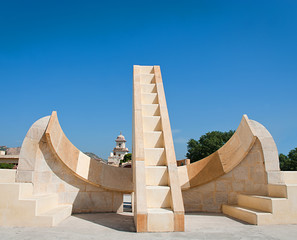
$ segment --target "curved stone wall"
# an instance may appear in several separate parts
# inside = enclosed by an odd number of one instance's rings
[[[56,112],[53,112],[50,119],[48,126],[45,133],[47,140],[51,148],[53,153],[71,170],[80,178],[85,181],[93,185],[102,187],[109,190],[124,192],[128,192],[128,193],[133,191],[132,180],[132,169],[126,168],[121,168],[108,165],[100,162],[86,155],[75,147],[68,139],[63,132],[58,120]]]
[[[50,120],[50,116],[38,120],[31,126],[23,142],[20,155],[19,165],[17,170],[16,179],[17,182],[25,182],[33,184],[34,195],[41,195],[54,193],[58,193],[59,204],[73,204],[73,213],[90,212],[121,212],[123,207],[123,195],[124,191],[112,191],[89,182],[76,174],[61,161],[53,151],[47,139],[45,134]],[[105,174],[116,174],[112,171],[102,172]],[[101,179],[107,179],[103,174]]]
[[[283,181],[279,169],[278,152],[274,141],[272,137],[265,127],[256,121],[248,119],[245,114],[238,128],[230,140],[220,149],[208,157],[192,164],[185,166],[179,167],[179,175],[183,190],[183,197],[186,211],[221,212],[221,208],[222,204],[236,204],[238,194],[250,194],[267,195],[268,191],[268,184],[279,183]]]
[[[192,164],[179,167],[179,171],[183,174],[187,175],[182,178],[182,188],[186,189],[202,185],[214,180],[219,177],[229,172],[241,162],[254,144],[256,138],[251,129],[249,125],[249,121],[248,116],[244,115],[238,128],[234,134],[228,142],[216,152],[205,158]]]

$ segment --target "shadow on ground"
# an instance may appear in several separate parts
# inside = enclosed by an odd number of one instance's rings
[[[222,219],[226,218],[229,219],[242,224],[245,225],[252,225],[252,224],[245,222],[239,219],[234,218],[230,216],[226,215],[222,213],[216,213],[200,212],[192,212],[190,213],[186,213],[186,215],[193,216],[197,216],[204,217],[202,216],[209,217],[215,217],[220,221],[227,221]],[[209,219],[213,220],[216,218],[210,218]]]
[[[126,232],[136,232],[132,213],[125,212],[120,214],[112,213],[98,213],[78,214],[74,214],[71,216],[109,228],[114,230]],[[195,231],[199,229],[208,228],[211,226],[216,226],[217,228],[222,227],[226,227],[231,225],[234,226],[238,226],[251,225],[249,224],[226,216],[221,213],[206,213],[196,212],[194,213],[187,213],[186,216],[185,227],[186,231]]]
[[[115,213],[111,214],[111,213],[91,213],[86,214],[74,214],[71,216],[78,218],[104,226],[118,231],[131,232],[136,232],[134,224],[133,215],[130,213],[117,214]]]

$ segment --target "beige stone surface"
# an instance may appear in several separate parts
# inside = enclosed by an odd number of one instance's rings
[[[279,171],[279,166],[277,149],[271,136],[265,127],[255,121],[249,119],[245,114],[233,137],[220,149],[215,153],[208,157],[196,163],[185,166],[179,167],[179,172],[182,186],[184,190],[183,195],[185,210],[190,211],[221,212],[223,204],[238,204],[238,200],[241,205],[246,206],[241,199],[247,199],[242,195],[258,195],[264,205],[269,209],[269,200],[263,201],[265,196],[273,196],[277,197],[283,195],[284,188],[279,184],[283,184],[287,179],[287,183],[291,183],[296,182],[296,175]],[[250,213],[243,213],[240,208],[233,210],[240,215],[250,215]],[[228,205],[225,211],[229,211]],[[186,169],[188,174],[188,180],[187,178]]]
[[[228,196],[228,205],[226,200],[220,202],[225,202],[222,206],[223,213],[246,222],[257,225],[278,224],[297,224],[297,172],[283,172],[279,171],[278,152],[272,137],[265,127],[253,120],[249,120],[248,124],[252,132],[256,138],[255,144],[238,167],[231,171],[233,175],[232,186],[232,190],[236,192],[236,198]],[[228,188],[226,191],[230,192]]]
[[[153,131],[160,131],[162,130],[161,121],[161,117],[159,116],[147,116],[143,117],[143,129],[146,133],[147,130],[148,132]]]
[[[146,185],[157,186],[167,186],[168,184],[168,174],[167,167],[165,166],[147,166],[145,167]]]
[[[147,198],[146,194],[147,194],[146,188],[145,169],[144,161],[135,161],[134,164],[135,175],[135,179],[134,188],[135,186],[134,195],[134,212],[137,214],[147,214]]]
[[[284,185],[279,185],[278,189],[273,189],[273,191],[281,188],[285,190],[285,192],[278,192],[278,196],[274,196],[240,195],[238,197],[238,205],[223,205],[223,212],[228,215],[234,217],[252,224],[260,225],[279,224],[297,224],[297,184],[286,184]]]
[[[86,155],[81,152],[79,154],[77,168],[76,173],[86,179],[88,179],[89,174],[90,164],[91,158],[90,157]]]
[[[166,186],[146,186],[147,203],[147,207],[150,208],[171,208],[171,194],[170,187]]]
[[[132,158],[133,162],[132,166],[133,170],[133,184],[134,186],[133,203],[134,221],[137,232],[147,232],[147,204],[146,187],[145,166],[144,159],[145,161],[144,142],[143,119],[142,104],[141,87],[141,83],[144,79],[148,80],[145,84],[150,84],[153,78],[152,76],[146,77],[141,77],[140,74],[143,70],[145,74],[150,73],[151,69],[149,72],[146,72],[147,69],[133,68],[133,77],[134,81],[133,86],[133,113],[132,146]]]
[[[221,208],[222,204],[233,204],[237,203],[237,195],[241,193],[246,194],[253,194],[266,195],[268,192],[267,180],[261,153],[259,150],[260,142],[256,141],[249,153],[240,164],[228,173],[206,184],[183,191],[183,197],[186,211],[191,212],[199,211],[210,212],[222,212]],[[186,168],[184,166],[178,168]]]
[[[58,196],[54,194],[34,196],[33,191],[32,183],[0,183],[0,192],[6,194],[1,194],[0,203],[0,216],[1,214],[0,223],[1,226],[46,226],[55,226],[63,220],[71,215],[72,205],[58,205]]]
[[[165,166],[166,164],[166,160],[164,148],[144,148],[145,165],[148,166]]]
[[[55,111],[52,116],[43,118],[34,123],[28,132],[23,142],[20,154],[20,161],[17,171],[13,170],[0,172],[0,194],[6,196],[0,204],[0,211],[2,218],[0,225],[11,226],[53,226],[69,216],[73,212],[81,213],[86,212],[123,212],[123,193],[132,191],[132,169],[117,168],[106,165],[93,163],[94,161],[75,148],[69,141],[64,134],[59,124]],[[99,182],[93,182],[88,179],[94,179]],[[9,198],[10,204],[5,203]],[[105,186],[105,188],[101,187],[98,183]],[[21,217],[18,215],[24,213]],[[48,137],[45,136],[47,131]],[[14,183],[15,178],[17,182]]]
[[[95,160],[95,159],[90,158],[76,148],[68,139],[63,132],[58,121],[56,112],[53,112],[52,114],[47,128],[45,134],[47,142],[53,154],[61,161],[80,178],[88,183],[104,188],[108,190],[123,192],[133,192],[132,177],[132,169],[126,168],[120,168],[108,165]]]
[[[164,141],[165,153],[167,161],[169,181],[169,185],[171,190],[171,207],[174,213],[178,213],[180,215],[184,215],[184,208],[182,195],[180,185],[178,173],[175,153],[172,135],[169,117],[165,95],[161,73],[160,66],[154,66],[154,70],[156,83],[157,88],[158,100],[160,107],[160,113],[163,133]],[[182,216],[178,221],[174,223],[175,227],[175,230],[184,231],[184,222],[180,220],[182,219]]]
[[[297,172],[295,171],[281,171],[282,179],[283,179],[283,183],[288,184],[296,184],[297,182]]]
[[[14,183],[15,181],[16,174],[16,170],[8,169],[0,169],[0,183]]]
[[[160,113],[159,104],[142,104],[142,112],[143,116],[160,116]]]
[[[180,231],[184,231],[184,211],[180,185],[169,119],[165,97],[160,70],[159,66],[150,67],[134,66],[133,89],[133,163],[134,185],[134,219],[137,232],[148,232]],[[176,213],[180,214],[174,217]]]
[[[148,214],[148,231],[151,232],[170,232],[174,231],[174,215],[172,211],[168,209],[149,209]]]

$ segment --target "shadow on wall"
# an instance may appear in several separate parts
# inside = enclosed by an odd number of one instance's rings
[[[127,215],[127,214],[104,213],[96,213],[92,214],[76,214],[72,216],[101,225],[118,231],[131,232],[136,232],[134,224],[133,215],[131,214]]]

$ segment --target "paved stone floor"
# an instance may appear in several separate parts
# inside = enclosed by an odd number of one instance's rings
[[[297,225],[254,226],[237,221],[220,214],[187,214],[185,219],[186,223],[186,232],[178,233],[134,233],[133,218],[131,213],[117,214],[105,213],[99,214],[76,214],[63,221],[59,226],[50,228],[42,228],[0,227],[0,240],[15,239],[25,240],[30,239],[42,240],[57,239],[61,240],[66,239],[75,240],[90,239],[117,239],[122,240],[129,239],[152,239],[156,240],[163,239],[297,239]]]

